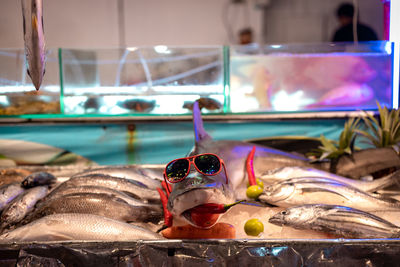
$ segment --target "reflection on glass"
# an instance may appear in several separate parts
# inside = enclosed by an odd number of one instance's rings
[[[263,47],[254,46],[250,47],[235,47],[231,49],[231,75],[230,79],[231,87],[231,112],[238,112],[287,111],[343,110],[376,109],[376,100],[385,105],[391,106],[392,100],[392,90],[391,86],[392,76],[392,43],[384,42],[354,43],[343,43],[308,45],[274,45]]]
[[[176,48],[178,47],[157,46],[143,48],[131,47],[124,49],[82,50],[62,50],[64,101],[65,105],[64,112],[70,114],[173,114],[189,113],[191,103],[200,98],[207,99],[218,102],[221,108],[224,102],[223,69],[223,58],[222,47]],[[205,105],[204,112],[221,112],[222,108],[216,109],[214,105]]]
[[[46,55],[46,70],[42,84],[39,91],[36,91],[26,70],[25,53],[23,49],[2,49],[0,52],[0,115],[44,114],[60,113],[60,103],[59,68],[57,54],[57,50],[48,49]]]

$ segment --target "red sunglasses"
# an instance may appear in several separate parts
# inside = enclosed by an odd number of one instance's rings
[[[223,167],[225,172],[226,178],[226,182],[228,185],[228,179],[225,165],[222,159],[217,156],[216,154],[206,153],[188,157],[176,159],[168,163],[164,171],[164,178],[166,182],[171,183],[178,183],[186,178],[190,171],[191,164],[193,164],[196,170],[200,173],[207,176],[213,176],[218,174],[222,171],[221,164]]]

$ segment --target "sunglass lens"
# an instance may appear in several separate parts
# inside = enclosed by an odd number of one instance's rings
[[[181,180],[185,177],[188,171],[189,167],[189,161],[186,159],[179,159],[174,161],[173,161],[166,166],[166,171],[167,179],[169,182],[173,182]]]
[[[199,170],[205,174],[207,174],[211,175],[217,173],[220,169],[220,162],[219,158],[213,155],[209,154],[204,154],[206,155],[201,155],[196,157],[194,161],[196,166]]]

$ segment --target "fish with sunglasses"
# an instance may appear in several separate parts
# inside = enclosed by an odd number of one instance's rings
[[[164,171],[164,179],[171,188],[168,199],[168,209],[174,218],[178,218],[195,227],[202,228],[210,228],[216,224],[228,206],[238,200],[246,199],[247,180],[245,166],[246,159],[254,144],[239,141],[213,140],[204,129],[200,111],[196,101],[193,108],[193,117],[195,136],[195,146],[187,157],[176,159],[168,163]],[[270,148],[256,145],[254,164],[256,175],[259,175],[265,171],[285,166],[308,166],[307,159],[295,155]],[[219,211],[214,210],[216,205],[220,207]]]

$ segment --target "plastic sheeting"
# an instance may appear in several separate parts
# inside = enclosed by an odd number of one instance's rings
[[[342,266],[398,266],[400,259],[400,239],[387,239],[353,240],[336,239],[332,240],[193,240],[140,241],[132,242],[60,242],[8,244],[0,244],[0,266],[6,266],[144,266]]]

